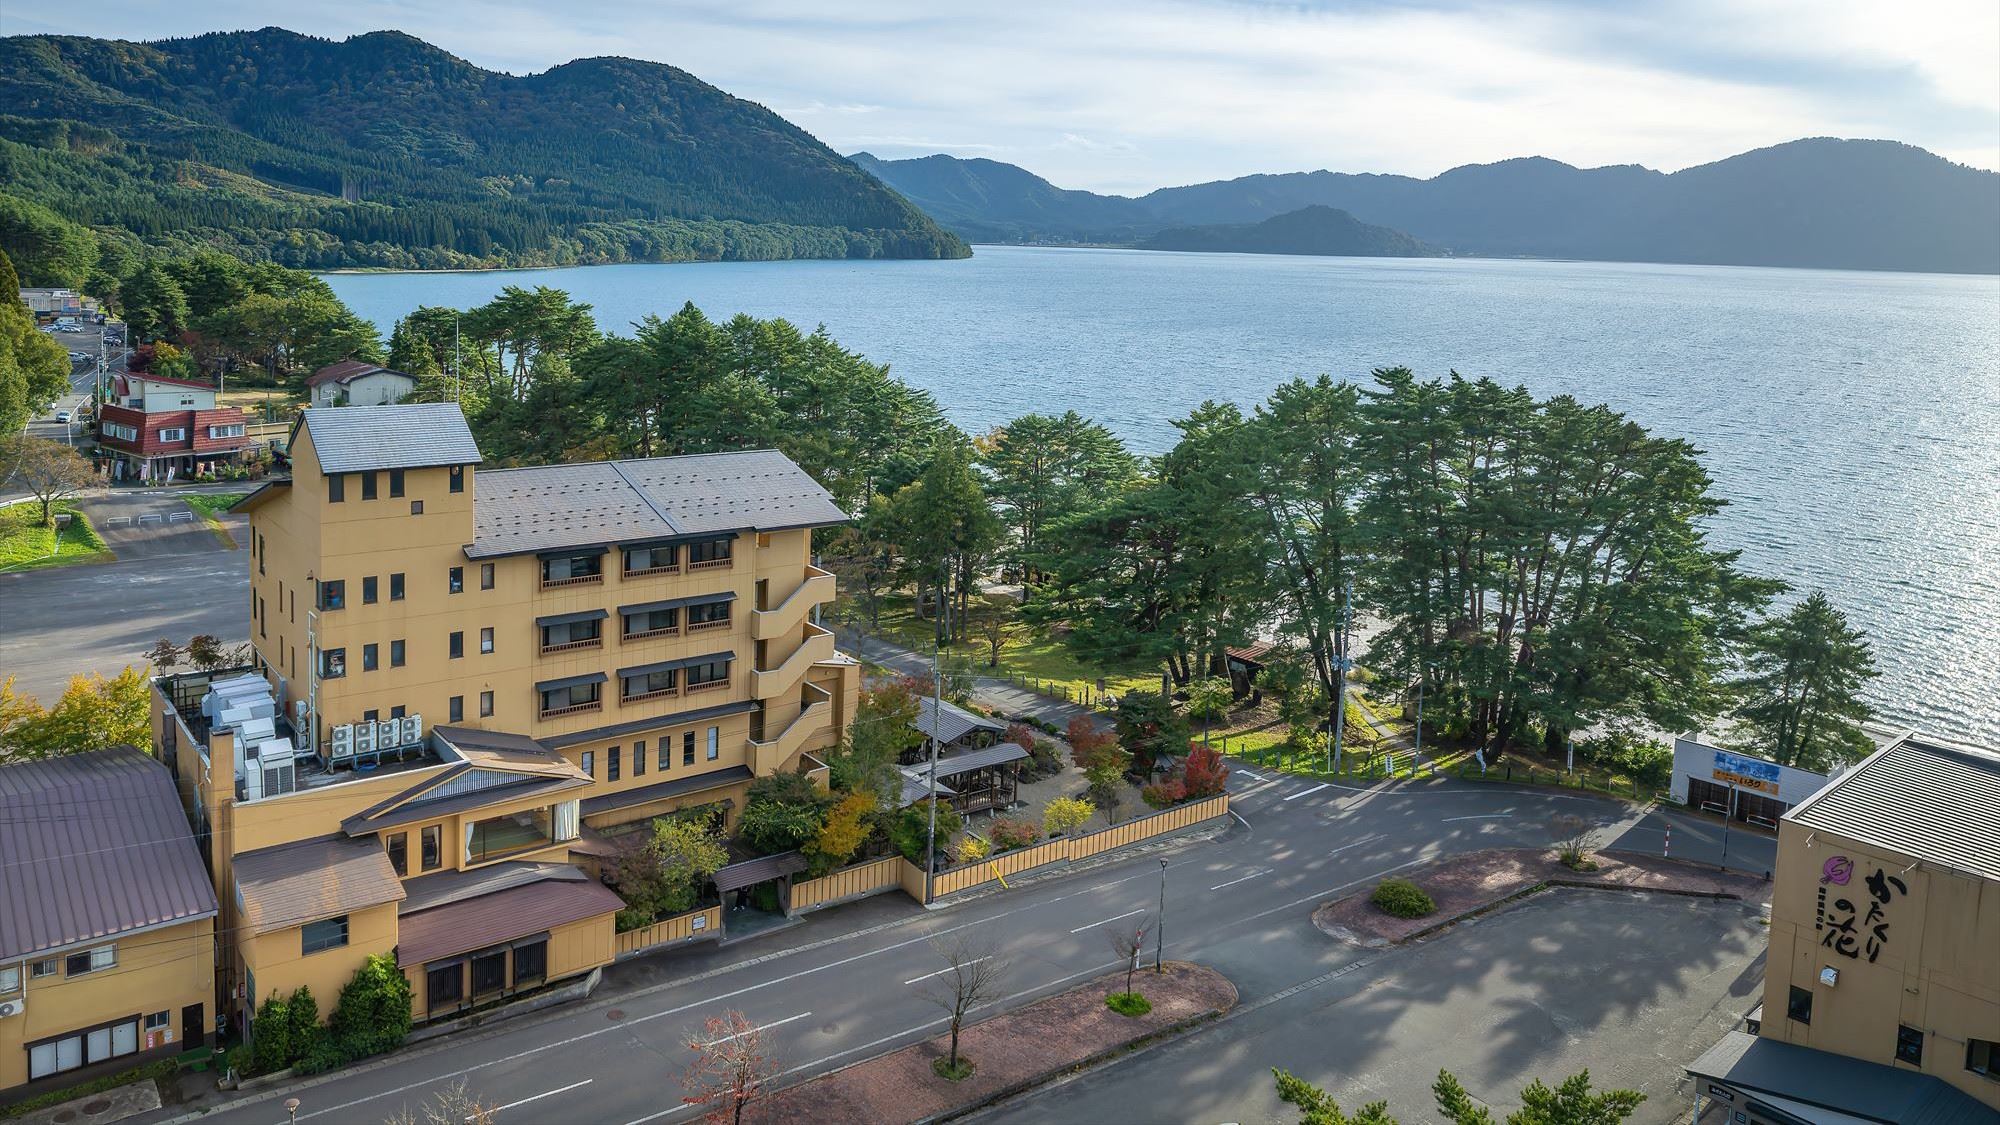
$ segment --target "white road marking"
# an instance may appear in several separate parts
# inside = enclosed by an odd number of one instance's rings
[[[1271,873],[1270,868],[1253,872],[1238,878],[1209,888],[1214,891]]]
[[[932,973],[904,981],[904,985],[912,985],[955,970],[953,966],[948,966]],[[964,962],[961,967],[979,963],[991,957],[983,957]]]
[[[707,1041],[707,1045],[711,1046],[732,1041],[746,1036],[764,1031],[792,1022],[809,1017],[812,1013],[808,1011],[730,1035]]]
[[[1238,766],[1234,768],[1233,772],[1252,781],[1263,781],[1264,779],[1259,775],[1252,773],[1248,770]]]
[[[1483,814],[1444,818],[1443,822],[1447,823],[1457,821],[1485,819],[1504,819],[1511,818],[1512,814],[1501,813],[1503,814]]]
[[[567,1086],[551,1090],[493,1108],[488,1113],[497,1113],[503,1110],[510,1109],[549,1097],[560,1094],[591,1084],[595,1079],[586,1079]],[[471,1122],[476,1120],[480,1115],[475,1114],[467,1116],[466,1121]]]
[[[1322,783],[1308,789],[1288,795],[1282,799],[1288,801],[1294,800],[1320,791],[1329,787],[1329,783]]]
[[[1331,850],[1326,854],[1334,855],[1346,850],[1379,840],[1381,836],[1370,836],[1362,839]]]
[[[1076,934],[1105,924],[1145,913],[1145,909],[1141,908],[1121,915],[1084,925],[1068,931],[1071,934]]]

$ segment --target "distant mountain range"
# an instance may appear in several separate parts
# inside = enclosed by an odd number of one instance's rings
[[[1456,168],[1429,179],[1322,171],[1253,176],[1155,191],[1135,199],[1059,189],[1013,165],[941,156],[886,162],[863,152],[852,158],[951,229],[974,241],[1061,241],[1136,244],[1169,228],[1251,224],[1309,207],[1338,208],[1365,224],[1388,227],[1453,254],[2000,274],[2000,174],[1959,165],[1896,141],[1817,139],[1795,141],[1668,174],[1633,165],[1583,169],[1539,157]]]
[[[450,267],[648,260],[964,256],[968,249],[914,206],[783,118],[668,65],[617,58],[583,59],[525,78],[487,71],[401,32],[377,32],[337,42],[270,28],[148,43],[50,36],[0,38],[0,192],[25,197],[77,222],[130,231],[151,242],[214,245],[298,267]]]
[[[1339,256],[1377,256],[1406,257],[1438,256],[1442,252],[1402,232],[1389,228],[1360,222],[1346,211],[1322,205],[1311,205],[1254,223],[1200,225],[1170,228],[1137,242],[1138,249],[1161,250]]]

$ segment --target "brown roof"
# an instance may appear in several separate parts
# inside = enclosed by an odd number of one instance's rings
[[[410,880],[404,885],[408,896],[399,907],[399,915],[409,915],[444,905],[546,880],[583,881],[590,878],[580,870],[566,863],[526,861],[511,861],[485,865],[468,870],[443,871]]]
[[[125,746],[0,767],[0,962],[132,931],[212,916],[218,911],[216,897],[168,771],[141,751]]]
[[[727,865],[716,871],[713,880],[719,892],[726,892],[805,870],[809,864],[799,851],[791,851],[774,855],[759,857]]]
[[[615,893],[598,882],[549,879],[404,915],[399,920],[398,961],[400,965],[417,965],[511,941],[584,919],[614,913],[625,905]]]
[[[263,933],[372,906],[401,901],[406,895],[381,843],[373,838],[351,839],[334,834],[241,854],[234,858],[235,879],[243,904],[245,926],[253,933]]]
[[[1247,664],[1255,664],[1261,666],[1268,664],[1275,655],[1280,655],[1280,650],[1276,644],[1260,642],[1248,645],[1227,647],[1226,651],[1227,655]]]
[[[591,780],[578,767],[530,737],[504,732],[488,731],[459,726],[437,726],[432,731],[469,763],[477,767],[544,776],[570,778],[587,782]]]

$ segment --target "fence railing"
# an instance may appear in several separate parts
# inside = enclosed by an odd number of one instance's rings
[[[722,912],[718,905],[662,919],[646,927],[616,934],[616,956],[621,959],[664,945],[721,936]]]
[[[1229,800],[1227,793],[1156,812],[1109,828],[1079,836],[1060,837],[1029,848],[1012,851],[940,872],[934,879],[933,898],[938,898],[1054,863],[1079,860],[1227,815]]]
[[[789,908],[794,915],[837,903],[874,894],[901,889],[901,873],[897,867],[908,863],[899,856],[891,856],[843,868],[820,878],[792,883]]]

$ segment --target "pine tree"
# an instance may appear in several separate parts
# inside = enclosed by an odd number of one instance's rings
[[[1859,725],[1871,715],[1859,693],[1877,673],[1865,634],[1853,627],[1823,592],[1815,590],[1786,613],[1762,623],[1752,631],[1747,675],[1736,684],[1744,699],[1734,714],[1750,733],[1749,748],[1781,764],[1819,771],[1864,757],[1873,746]]]

